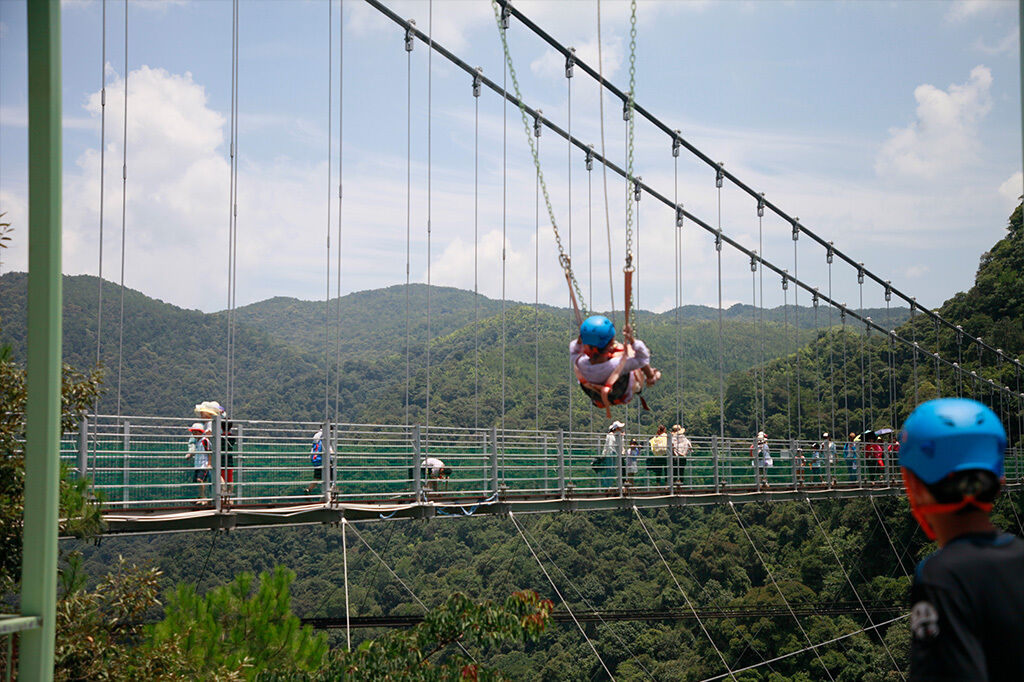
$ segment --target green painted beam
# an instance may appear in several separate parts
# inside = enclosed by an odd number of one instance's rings
[[[29,243],[25,500],[21,605],[21,614],[41,618],[41,627],[25,631],[21,636],[19,675],[22,680],[53,680],[57,556],[62,347],[61,214],[61,97],[60,0],[27,0],[28,63],[29,167]]]

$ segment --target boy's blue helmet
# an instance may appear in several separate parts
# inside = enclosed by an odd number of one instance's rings
[[[580,340],[584,344],[598,348],[604,348],[614,339],[616,332],[615,328],[610,319],[602,315],[593,315],[584,320],[580,327]]]
[[[974,400],[958,398],[944,398],[925,402],[916,408],[907,419],[900,433],[899,464],[911,471],[927,485],[932,485],[954,472],[970,470],[986,470],[1001,478],[1004,472],[1004,454],[1007,444],[1006,432],[998,417],[990,408]]]

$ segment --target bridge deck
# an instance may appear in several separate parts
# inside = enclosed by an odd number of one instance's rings
[[[154,417],[100,417],[86,418],[77,433],[66,435],[61,454],[72,469],[89,477],[101,502],[110,533],[159,532],[400,518],[619,509],[735,503],[763,500],[813,499],[895,495],[901,491],[897,465],[886,450],[880,462],[859,443],[844,456],[844,443],[839,442],[834,456],[811,442],[772,440],[772,466],[754,467],[748,440],[691,437],[693,448],[684,463],[670,454],[662,460],[645,447],[634,461],[628,454],[603,455],[605,433],[451,428],[383,425],[331,424],[326,467],[315,467],[311,460],[312,436],[324,426],[314,423],[235,421],[232,440],[211,438],[210,470],[200,469],[208,481],[196,481],[196,462],[188,450],[188,426],[195,420]],[[1019,488],[1024,470],[1024,456],[1017,450],[1007,452],[1007,481]],[[439,479],[428,462],[417,467],[427,456],[440,459],[451,474]],[[634,436],[645,446],[652,433]]]

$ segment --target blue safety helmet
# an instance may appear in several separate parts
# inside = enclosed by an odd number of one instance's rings
[[[925,402],[916,408],[907,419],[900,433],[899,464],[911,471],[927,485],[932,485],[954,472],[970,470],[986,470],[1001,479],[1004,472],[1004,454],[1007,444],[1006,432],[998,417],[990,408],[976,401],[962,398],[944,398]]]
[[[610,319],[602,315],[593,315],[584,320],[580,327],[580,339],[583,344],[595,347],[601,349],[605,348],[615,337],[616,331],[614,326]]]

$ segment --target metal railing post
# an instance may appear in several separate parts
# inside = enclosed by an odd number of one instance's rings
[[[422,491],[422,477],[421,475],[422,467],[420,431],[420,426],[418,424],[412,426],[412,436],[413,458],[412,466],[413,470],[413,491],[416,502],[420,502]]]
[[[130,422],[126,418],[121,425],[123,430],[122,437],[122,501],[126,504],[129,500],[129,463],[130,441]]]
[[[491,433],[491,443],[492,447],[490,464],[491,466],[491,494],[497,494],[499,489],[498,476],[498,454],[497,431],[496,426],[492,426]]]
[[[332,480],[331,471],[333,464],[332,454],[333,444],[330,432],[330,423],[326,421],[321,424],[321,432],[322,436],[321,440],[322,446],[321,460],[322,466],[322,491],[324,502],[330,502],[331,478]]]
[[[217,512],[220,512],[222,508],[222,488],[221,477],[222,473],[221,456],[221,425],[222,417],[218,413],[213,419],[211,441],[212,445],[213,463],[212,475],[213,479],[212,485],[214,501],[214,507]]]
[[[488,435],[486,431],[481,434],[482,443],[481,444],[482,476],[481,480],[480,491],[483,492],[488,489],[489,468],[488,445]]]
[[[713,478],[714,488],[717,493],[721,490],[719,454],[719,441],[717,436],[712,436],[712,451],[713,473]]]
[[[87,468],[88,446],[88,417],[83,413],[79,423],[77,463],[77,469],[78,479],[86,478]]]
[[[243,484],[245,467],[244,448],[244,434],[242,425],[238,425],[236,433],[236,446],[235,455],[237,459],[237,463],[235,473],[236,500],[243,497]]]
[[[559,496],[565,499],[566,493],[564,445],[564,432],[559,428],[557,440],[557,464],[558,486]]]
[[[543,489],[546,493],[548,489],[548,481],[549,477],[548,468],[548,438],[547,434],[544,434],[543,439]]]
[[[675,469],[674,434],[666,434],[666,452],[667,474],[666,481],[668,486],[669,494],[675,494]]]

